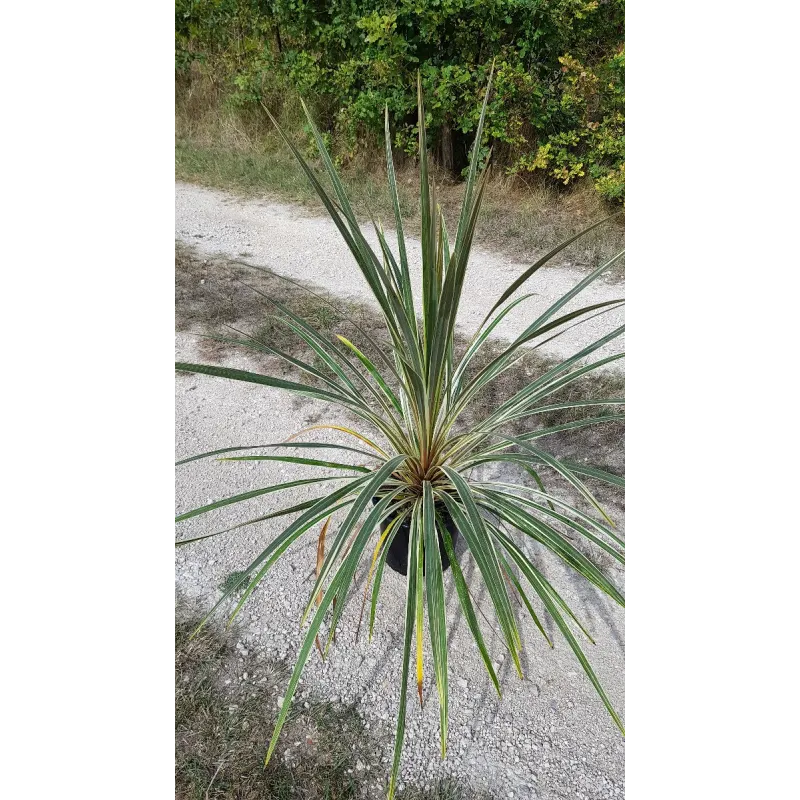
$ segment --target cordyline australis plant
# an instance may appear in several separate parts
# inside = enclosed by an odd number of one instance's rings
[[[235,591],[244,588],[231,621],[279,557],[306,532],[325,520],[318,550],[317,577],[302,618],[310,620],[265,759],[271,758],[306,661],[329,615],[327,648],[354,592],[354,579],[362,559],[372,557],[364,597],[373,577],[369,626],[371,636],[384,567],[395,540],[408,539],[403,569],[407,576],[400,698],[389,797],[394,796],[404,735],[410,662],[415,650],[417,689],[422,700],[424,615],[427,610],[434,673],[440,707],[441,749],[444,758],[448,723],[448,657],[443,574],[448,565],[465,620],[498,694],[500,687],[454,547],[455,534],[460,534],[487,590],[505,645],[521,678],[521,640],[508,591],[516,592],[542,635],[551,644],[522,582],[526,582],[569,644],[617,725],[623,728],[570,626],[572,622],[591,640],[570,609],[509,533],[513,529],[539,543],[622,606],[623,595],[590,559],[555,527],[567,528],[624,564],[624,544],[582,478],[622,485],[622,478],[593,468],[560,461],[541,448],[539,440],[556,431],[622,419],[622,415],[607,414],[513,436],[503,431],[512,422],[561,409],[620,406],[623,399],[553,402],[547,398],[588,373],[622,357],[614,354],[587,364],[587,357],[624,332],[621,326],[546,371],[463,431],[456,423],[485,387],[511,367],[532,344],[541,345],[575,324],[621,305],[621,299],[558,313],[622,254],[592,272],[530,323],[516,339],[480,369],[467,369],[501,319],[531,295],[509,299],[548,261],[577,237],[573,236],[528,268],[501,294],[459,360],[454,355],[455,324],[487,174],[477,164],[486,108],[484,99],[455,238],[451,245],[429,176],[423,101],[419,90],[419,140],[422,270],[421,321],[414,301],[386,116],[386,156],[397,231],[396,256],[379,226],[376,230],[381,252],[376,253],[366,241],[316,125],[308,117],[336,199],[330,196],[302,155],[269,115],[315,188],[350,249],[381,310],[392,345],[387,353],[356,325],[357,331],[376,354],[373,360],[347,338],[333,343],[275,300],[278,315],[317,356],[314,365],[251,340],[234,341],[280,357],[312,378],[305,384],[223,367],[178,363],[176,369],[264,385],[342,406],[372,430],[363,432],[341,426],[324,425],[356,440],[346,445],[306,441],[225,448],[178,462],[240,450],[290,447],[339,449],[369,460],[369,467],[292,456],[268,455],[226,456],[231,460],[276,460],[338,470],[339,475],[291,481],[228,498],[180,515],[178,521],[239,501],[305,484],[344,481],[340,488],[242,524],[302,512],[243,572],[241,579],[227,590],[208,616]],[[532,478],[536,486],[471,478],[472,467],[497,462],[513,466]],[[589,514],[545,488],[537,470],[550,469],[589,503]],[[324,554],[324,539],[334,512],[349,508],[341,524],[326,535],[331,547]]]

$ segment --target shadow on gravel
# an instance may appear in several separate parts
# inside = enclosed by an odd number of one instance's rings
[[[580,600],[581,609],[574,609],[578,617],[596,640],[598,636],[604,636],[607,630],[622,653],[625,648],[624,641],[611,612],[611,608],[615,603],[580,577],[570,570],[565,570],[566,576]],[[591,662],[591,643],[586,642],[589,649],[584,651]],[[604,629],[599,633],[595,624],[599,621]]]
[[[211,336],[238,339],[251,337],[250,343],[267,345],[298,358],[308,359],[316,368],[327,369],[293,331],[278,321],[272,301],[277,301],[335,343],[337,334],[349,337],[369,358],[378,359],[377,349],[390,352],[382,317],[372,307],[328,295],[324,291],[291,282],[270,271],[248,267],[245,263],[222,258],[204,258],[188,247],[176,241],[176,329],[196,335],[202,358],[220,364],[232,353],[246,353],[257,358],[265,372],[285,376],[291,374],[285,362],[253,349],[207,337]],[[625,466],[617,455],[624,440],[624,424],[615,421],[548,437],[545,441],[555,456],[589,452],[593,453],[593,466],[620,470]],[[472,426],[498,405],[557,362],[529,350],[522,359],[487,386],[459,420],[456,431]],[[624,378],[617,371],[597,371],[549,396],[548,403],[624,395]],[[558,425],[584,417],[618,413],[618,408],[611,406],[604,409],[567,409],[520,420],[505,429],[511,436],[538,427]],[[497,356],[507,344],[491,338],[472,361],[467,373],[467,380]],[[456,359],[466,350],[467,341],[460,338],[455,342]]]

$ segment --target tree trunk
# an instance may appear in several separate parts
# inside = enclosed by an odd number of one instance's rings
[[[441,165],[447,172],[452,173],[454,166],[454,161],[452,135],[452,131],[449,122],[446,120],[441,129]]]

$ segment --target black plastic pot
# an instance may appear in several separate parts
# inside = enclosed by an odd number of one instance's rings
[[[402,575],[407,575],[409,541],[410,537],[410,517],[394,533],[387,555],[386,563],[392,570]],[[439,516],[445,523],[446,528],[450,535],[451,540],[454,550],[460,535],[459,532],[445,508],[437,504],[436,508]],[[439,549],[443,570],[447,570],[451,565],[440,533],[438,533]],[[389,517],[381,523],[380,530],[384,532],[393,519]],[[373,498],[373,505],[377,502],[377,498]]]

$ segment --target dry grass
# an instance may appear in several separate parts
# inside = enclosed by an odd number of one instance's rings
[[[176,94],[176,178],[250,195],[270,195],[307,206],[311,210],[325,213],[317,196],[264,114],[227,109],[213,88],[196,81],[188,88],[180,86]],[[588,182],[577,184],[568,191],[558,190],[533,176],[507,176],[498,168],[494,168],[486,192],[476,240],[477,245],[499,251],[514,259],[529,261],[590,224],[616,210],[600,198]],[[392,227],[393,213],[388,195],[383,150],[374,146],[342,164],[342,177],[358,214],[365,218],[372,216]],[[621,216],[579,240],[558,258],[586,269],[595,267],[624,248],[624,223]],[[401,207],[408,233],[419,232],[419,177],[413,161],[396,154]],[[282,126],[290,132],[312,162],[314,158],[298,103],[275,97]],[[440,203],[450,225],[454,229],[464,186],[443,173],[436,173]]]
[[[335,338],[335,333],[353,337],[353,322],[366,331],[369,336],[382,340],[384,327],[381,320],[371,308],[363,304],[342,301],[321,293],[311,294],[307,288],[289,281],[268,270],[247,267],[244,263],[221,258],[202,258],[181,243],[176,243],[176,330],[198,334],[240,338],[244,333],[261,343],[294,356],[307,356],[307,347],[291,329],[278,321],[274,313],[275,307],[264,295],[286,307],[328,338]],[[204,357],[220,360],[237,346],[201,337],[199,343]],[[274,369],[285,366],[281,360],[256,353],[267,367]]]
[[[298,700],[290,715],[274,757],[265,769],[262,763],[277,715],[279,694],[289,674],[285,665],[235,647],[235,634],[226,634],[209,625],[193,640],[188,640],[202,616],[179,600],[175,632],[176,762],[176,797],[180,800],[234,800],[270,798],[274,800],[349,800],[364,796],[356,762],[379,764],[374,746],[365,739],[361,721],[353,709],[309,698]]]
[[[176,800],[351,800],[384,797],[385,768],[376,742],[369,739],[363,723],[353,707],[321,701],[300,689],[280,738],[277,750],[265,769],[263,761],[277,716],[279,698],[290,672],[285,664],[271,660],[236,643],[236,634],[210,622],[193,640],[189,639],[204,615],[179,595],[176,606],[175,640]],[[398,794],[398,800],[484,800],[484,796],[455,781],[444,781],[424,790],[410,786]]]

